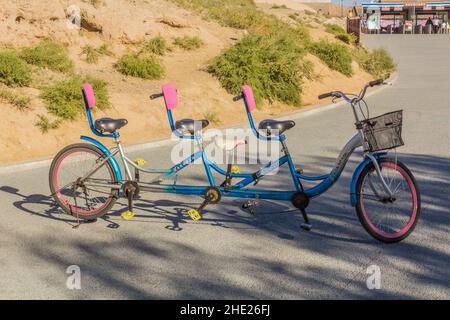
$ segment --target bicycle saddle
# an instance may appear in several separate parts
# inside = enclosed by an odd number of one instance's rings
[[[291,120],[285,121],[281,121],[270,119],[265,119],[260,122],[259,125],[258,129],[263,130],[267,130],[268,135],[271,135],[271,131],[273,130],[277,130],[277,134],[280,135],[287,130],[291,129],[295,126],[295,122]]]
[[[197,131],[200,129],[203,129],[209,125],[209,121],[204,119],[204,120],[183,119],[182,120],[176,121],[175,126],[176,129],[182,133],[188,133],[192,135]]]
[[[112,133],[128,124],[128,121],[125,119],[117,119],[105,118],[101,118],[96,120],[94,124],[94,128],[102,133],[107,132]]]

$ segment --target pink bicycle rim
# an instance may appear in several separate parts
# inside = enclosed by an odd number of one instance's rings
[[[413,207],[410,216],[408,223],[400,230],[394,233],[388,233],[374,226],[367,214],[364,204],[363,196],[360,197],[361,205],[362,212],[368,223],[373,230],[380,234],[384,236],[393,238],[401,236],[409,230],[415,219],[417,212],[417,195],[416,190],[412,181],[408,174],[400,167],[396,165],[389,163],[382,163],[381,165],[398,171],[406,180],[412,194]]]
[[[97,213],[104,209],[107,205],[109,201],[107,201],[100,207],[94,210],[89,211],[78,208],[73,206],[67,202],[60,192],[57,176],[62,161],[75,152],[81,149],[75,149],[66,153],[61,157],[59,158],[54,171],[53,181],[56,189],[58,191],[56,194],[62,203],[66,206],[71,209],[72,212],[77,213],[88,214],[92,215]]]

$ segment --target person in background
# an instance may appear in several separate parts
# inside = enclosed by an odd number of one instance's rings
[[[439,32],[439,22],[440,24],[438,16],[435,16],[433,20],[434,32],[436,34],[440,33]]]
[[[441,25],[441,28],[440,29],[442,34],[446,34],[447,32],[447,24],[444,20]]]

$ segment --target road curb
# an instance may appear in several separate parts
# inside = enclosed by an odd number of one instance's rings
[[[338,108],[348,103],[342,100],[341,102],[322,105],[305,110],[301,110],[277,117],[275,119],[286,120],[292,120],[304,118],[327,111]],[[50,166],[53,158],[47,159],[30,161],[4,166],[0,166],[0,174],[8,174],[41,168]],[[148,150],[169,145],[175,141],[168,139],[162,139],[146,143],[130,145],[124,147],[126,152],[134,152],[142,150]],[[384,86],[368,92],[365,97],[369,97],[386,89]],[[398,73],[394,73],[388,81],[392,84],[396,82],[398,78]],[[230,128],[240,127],[240,125],[234,125],[218,129],[223,130]]]

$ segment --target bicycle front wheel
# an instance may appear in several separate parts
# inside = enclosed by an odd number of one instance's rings
[[[376,239],[385,243],[395,243],[401,241],[410,235],[417,223],[420,215],[421,206],[420,193],[414,177],[408,168],[402,163],[393,159],[386,158],[378,161],[382,176],[392,193],[392,198],[388,195],[377,172],[373,163],[371,163],[365,167],[360,176],[357,183],[357,203],[356,208],[358,217],[361,223],[368,233]]]
[[[116,173],[108,160],[103,164],[100,163],[105,159],[105,155],[98,147],[88,144],[76,144],[67,147],[58,153],[52,163],[49,174],[49,181],[51,191],[55,200],[64,211],[76,217],[86,220],[92,220],[104,215],[114,204],[118,196],[117,181]]]

